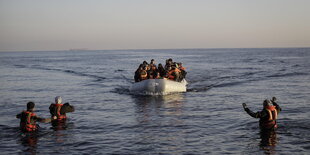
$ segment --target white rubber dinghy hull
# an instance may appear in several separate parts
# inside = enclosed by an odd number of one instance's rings
[[[131,93],[139,94],[154,95],[164,95],[174,93],[186,92],[186,87],[187,83],[186,80],[184,80],[180,82],[178,82],[166,79],[147,79],[149,80],[144,80],[133,84],[130,89]]]

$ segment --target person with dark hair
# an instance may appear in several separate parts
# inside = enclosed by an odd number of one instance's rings
[[[166,77],[167,72],[164,67],[163,67],[161,63],[159,63],[158,66],[158,71],[160,75],[160,77]]]
[[[179,63],[178,64],[179,70],[181,71],[180,78],[181,82],[185,77],[186,79],[186,73],[187,75],[186,69],[187,68],[183,67],[181,62]]]
[[[141,81],[140,77],[140,73],[143,69],[143,64],[140,64],[138,68],[135,72],[134,78],[135,82],[137,82]]]
[[[147,66],[144,66],[142,70],[140,70],[139,75],[139,77],[140,81],[145,80],[148,78],[148,72],[147,74],[148,71]]]
[[[35,103],[33,102],[28,102],[27,105],[27,110],[25,111],[20,112],[22,113],[15,115],[17,116],[15,117],[20,119],[20,129],[24,132],[32,132],[37,131],[39,127],[36,123],[38,120],[38,122],[47,123],[51,122],[51,119],[49,118],[41,118],[37,116],[34,112],[35,107]]]
[[[155,61],[156,60],[152,59],[151,58],[150,65],[155,65]]]
[[[158,70],[155,64],[154,58],[153,60],[152,58],[150,65],[149,64],[150,68],[147,72],[148,76],[148,79],[158,79],[159,78],[158,74]]]
[[[144,60],[142,64],[145,66],[148,65],[147,61]]]
[[[255,113],[249,109],[245,103],[242,104],[245,111],[251,116],[255,118],[260,118],[259,123],[260,128],[264,130],[276,129],[277,127],[277,122],[276,122],[278,114],[281,110],[280,106],[276,103],[276,97],[274,97],[270,100],[266,99],[263,103],[263,110]]]
[[[170,58],[166,60],[165,69],[168,70],[168,67],[173,65],[173,60]]]
[[[53,121],[65,121],[66,119],[67,118],[66,113],[73,112],[75,111],[74,107],[72,106],[68,103],[62,104],[62,98],[60,96],[56,96],[58,97],[55,97],[55,103],[52,103],[49,108],[52,120]]]
[[[174,66],[169,66],[168,69],[168,79],[180,82],[180,77],[181,71],[178,69],[176,64],[172,65]]]
[[[155,61],[156,60],[152,59],[149,65],[150,69],[151,70],[157,72],[157,67],[155,63]]]

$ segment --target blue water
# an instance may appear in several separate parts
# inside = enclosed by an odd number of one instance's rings
[[[82,51],[0,52],[0,131],[0,154],[172,154],[306,154],[310,152],[310,62],[310,48],[277,48],[272,49],[202,49],[148,50]],[[164,63],[167,58],[172,58],[178,62],[182,62],[187,69],[188,92],[184,93],[164,96],[138,96],[129,93],[129,88],[133,83],[133,73],[142,61],[154,59],[158,63]],[[36,114],[42,117],[49,117],[48,108],[55,96],[62,96],[63,100],[75,106],[76,112],[68,114],[69,118],[64,128],[54,128],[49,124],[40,123],[41,129],[37,134],[23,134],[18,131],[19,120],[14,116],[25,109],[27,101],[34,101],[36,105]],[[260,132],[257,119],[252,118],[243,111],[241,103],[247,103],[248,107],[254,111],[262,110],[262,100],[276,96],[283,111],[279,115],[278,124],[279,128],[275,133],[265,134]]]

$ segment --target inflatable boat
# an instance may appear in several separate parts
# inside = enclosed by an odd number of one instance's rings
[[[184,78],[181,82],[172,81],[174,80],[162,79],[147,79],[133,84],[130,89],[130,92],[135,94],[152,95],[165,95],[169,94],[174,93],[186,92],[186,88],[187,82]]]

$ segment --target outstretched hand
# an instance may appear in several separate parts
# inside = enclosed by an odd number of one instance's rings
[[[246,109],[247,107],[246,103],[242,103],[243,108]]]

